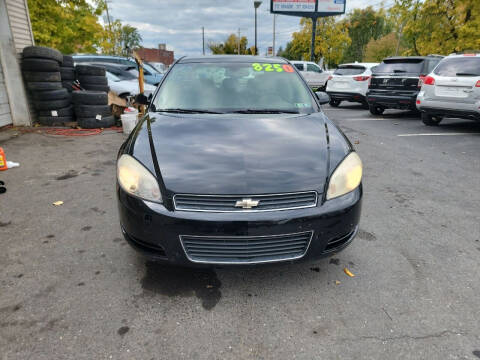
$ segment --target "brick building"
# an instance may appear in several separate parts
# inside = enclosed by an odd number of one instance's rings
[[[159,44],[158,48],[141,48],[136,51],[139,56],[145,61],[152,62],[158,62],[162,63],[166,65],[171,65],[174,61],[174,52],[172,51],[166,50],[166,44]]]

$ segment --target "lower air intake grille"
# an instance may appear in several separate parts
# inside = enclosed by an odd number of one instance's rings
[[[194,262],[206,263],[241,264],[268,262],[297,259],[303,257],[307,250],[313,235],[313,231],[307,232],[281,235],[259,236],[195,236],[181,235],[180,240],[188,258]]]

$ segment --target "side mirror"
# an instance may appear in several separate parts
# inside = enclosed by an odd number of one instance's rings
[[[326,104],[330,102],[330,98],[328,94],[325,92],[317,91],[319,92],[315,92],[315,94],[317,97],[321,105]]]
[[[141,105],[149,105],[149,99],[143,94],[137,94],[135,98],[135,103]]]

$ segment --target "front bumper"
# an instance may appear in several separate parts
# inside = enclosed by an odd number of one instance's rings
[[[372,92],[368,92],[366,96],[369,105],[376,105],[386,109],[414,110],[416,110],[416,100],[418,92],[410,94],[388,94]]]
[[[329,255],[343,249],[351,243],[357,233],[361,210],[362,186],[350,193],[311,208],[279,211],[218,213],[210,212],[170,211],[160,204],[144,201],[130,196],[117,186],[118,206],[122,231],[125,238],[132,247],[150,259],[185,266],[211,266],[212,264],[199,263],[189,260],[180,240],[180,235],[205,236],[265,236],[289,234],[313,231],[313,235],[305,254],[300,258],[293,260],[279,260],[288,262],[304,260],[311,260]]]
[[[327,91],[327,93],[330,97],[331,99],[336,100],[354,102],[366,103],[366,96],[362,94],[358,93],[352,93],[333,91]]]

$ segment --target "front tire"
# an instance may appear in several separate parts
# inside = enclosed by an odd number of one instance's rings
[[[338,107],[341,103],[341,101],[339,100],[331,99],[329,103],[330,106],[334,107]]]
[[[423,123],[428,126],[438,126],[443,119],[442,117],[438,116],[433,116],[423,112],[421,114],[421,118]]]
[[[375,105],[369,105],[369,109],[371,114],[374,115],[379,115],[383,114],[383,113],[385,109],[379,106]]]

